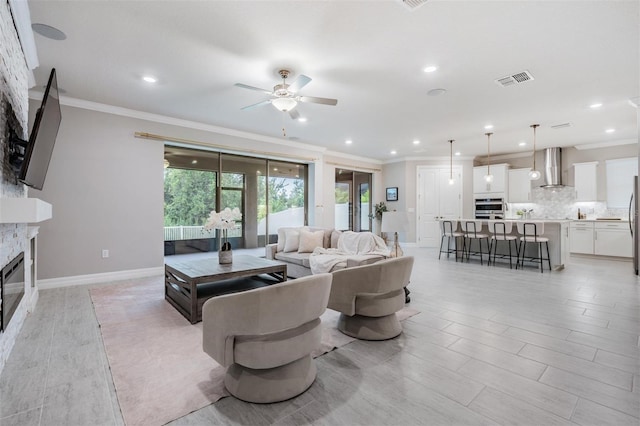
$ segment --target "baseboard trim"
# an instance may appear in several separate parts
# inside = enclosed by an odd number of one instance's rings
[[[38,280],[37,286],[41,290],[65,287],[81,285],[86,285],[131,279],[141,278],[159,275],[163,275],[164,271],[164,266],[150,268],[102,273],[55,278]]]

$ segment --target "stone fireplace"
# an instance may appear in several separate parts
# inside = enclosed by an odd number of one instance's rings
[[[25,294],[25,270],[24,253],[20,253],[19,255],[3,268],[0,274],[0,332],[8,327],[12,318]]]
[[[14,17],[11,12],[8,2],[0,2],[0,170],[0,204],[8,198],[24,198],[26,194],[26,187],[18,183],[14,172],[9,163],[9,139],[11,129],[20,137],[26,140],[28,128],[28,101],[29,71],[14,23]],[[4,269],[22,254],[29,252],[29,241],[27,223],[0,223],[0,268]],[[28,305],[31,298],[30,286],[23,284],[27,297],[21,297],[12,310],[11,318],[0,333],[0,371],[2,370],[27,315]],[[24,265],[29,263],[31,255],[23,256],[22,267],[28,276],[29,270]],[[14,283],[10,288],[15,289],[18,285]]]

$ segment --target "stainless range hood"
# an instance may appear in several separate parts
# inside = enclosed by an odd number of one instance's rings
[[[554,188],[563,187],[562,180],[562,149],[558,146],[553,148],[546,148],[544,152],[544,169],[543,173],[544,177],[544,181],[543,188]]]

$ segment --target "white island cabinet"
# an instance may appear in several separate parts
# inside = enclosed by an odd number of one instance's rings
[[[521,237],[517,230],[517,222],[535,222],[544,224],[544,237],[549,238],[549,253],[553,270],[559,270],[563,269],[567,263],[570,252],[569,241],[569,230],[570,220],[505,220],[505,222],[513,222],[511,235]],[[537,254],[537,246],[533,244],[529,244],[526,253],[526,257],[530,257]],[[499,244],[497,248],[497,254],[508,254],[508,249],[506,244]],[[482,233],[488,233],[488,225],[486,220],[480,220],[482,223]],[[460,219],[463,220],[470,220],[477,221],[477,219]],[[545,269],[547,264],[545,263]]]

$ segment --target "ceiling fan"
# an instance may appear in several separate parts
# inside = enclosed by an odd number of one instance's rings
[[[310,77],[300,74],[290,85],[286,82],[291,73],[289,70],[284,69],[277,71],[282,78],[282,83],[275,85],[272,91],[251,86],[236,82],[235,86],[262,92],[271,95],[272,98],[241,108],[243,110],[265,105],[270,104],[280,111],[284,112],[288,112],[292,119],[300,118],[300,114],[294,109],[299,102],[307,102],[334,106],[338,103],[336,99],[305,96],[298,95],[297,92],[311,81]]]

